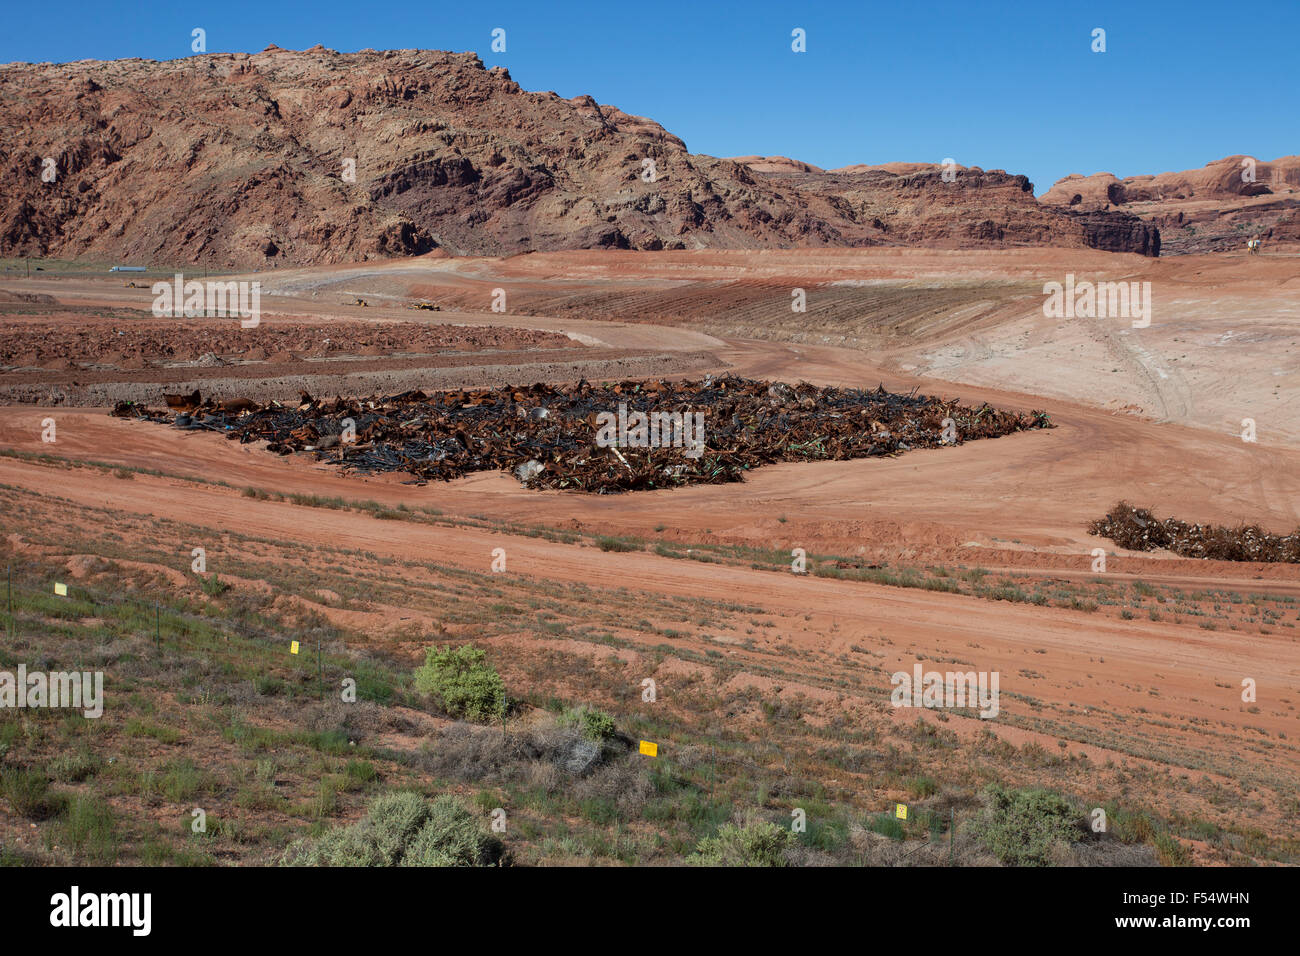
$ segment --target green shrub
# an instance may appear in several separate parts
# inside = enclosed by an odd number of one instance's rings
[[[1106,810],[1111,833],[1124,844],[1145,844],[1153,847],[1161,864],[1165,866],[1186,866],[1191,860],[1190,851],[1169,833],[1145,810],[1127,811],[1112,803],[1107,805]],[[1201,824],[1202,828],[1209,828],[1204,837],[1213,838],[1215,829],[1212,825]]]
[[[164,771],[159,783],[160,792],[172,803],[185,802],[200,792],[212,789],[213,781],[207,773],[201,770],[188,757],[175,760],[164,766]]]
[[[707,866],[779,867],[789,865],[785,853],[796,844],[794,834],[772,822],[743,825],[723,824],[716,836],[702,839],[697,846],[696,863]]]
[[[599,743],[613,736],[616,730],[614,719],[606,713],[595,708],[583,706],[563,711],[558,721],[561,725],[577,727],[587,739]]]
[[[48,766],[50,776],[59,781],[74,783],[83,781],[99,772],[102,766],[99,758],[88,752],[79,752],[59,755],[51,760]]]
[[[344,782],[344,778],[333,775],[326,775],[319,781],[316,797],[307,804],[309,813],[319,819],[335,814],[339,810],[338,794]]]
[[[33,865],[34,861],[30,860],[27,856],[16,850],[10,847],[0,846],[0,868],[21,867]]]
[[[282,857],[282,865],[319,866],[484,866],[497,864],[502,854],[502,843],[484,829],[479,818],[453,796],[443,795],[430,802],[414,792],[397,792],[382,795],[371,801],[365,818],[353,825],[332,830],[316,841],[301,841],[291,846]]]
[[[306,841],[293,844],[287,850],[282,860],[282,865],[329,867],[360,867],[393,865],[384,859],[371,833],[363,822],[329,831],[316,842]]]
[[[364,787],[377,779],[378,773],[374,765],[366,761],[350,760],[345,767],[345,773],[349,789]]]
[[[252,678],[253,691],[260,696],[275,696],[279,695],[287,690],[287,684],[280,678],[273,675],[259,674]]]
[[[813,819],[807,821],[807,827],[801,838],[802,842],[807,846],[827,852],[832,852],[847,844],[849,839],[849,829],[847,823],[841,820],[833,820]]]
[[[1187,847],[1166,832],[1156,835],[1153,842],[1160,862],[1163,866],[1188,866],[1191,861],[1191,854]]]
[[[44,773],[36,770],[17,768],[6,768],[0,776],[0,791],[16,812],[29,819],[42,820],[52,817],[62,810],[66,802],[64,798],[49,792],[49,781]]]
[[[452,716],[480,720],[503,717],[506,707],[505,683],[495,669],[485,663],[486,653],[467,644],[457,649],[432,647],[427,650],[425,664],[415,671],[416,690],[436,697],[445,711]]]
[[[217,574],[214,572],[208,577],[199,577],[200,584],[203,592],[210,597],[218,597],[229,589],[229,585],[219,579]]]
[[[618,816],[617,803],[611,798],[602,796],[598,796],[580,801],[579,809],[582,816],[593,823],[604,826],[614,822]]]
[[[1010,791],[993,784],[986,792],[988,801],[984,813],[972,823],[973,832],[995,856],[1005,864],[1021,866],[1044,866],[1051,862],[1053,851],[1079,841],[1084,834],[1082,818],[1063,797],[1050,791],[1034,788]]]
[[[480,820],[457,799],[449,795],[442,795],[430,803],[428,818],[408,846],[401,860],[401,866],[481,866],[493,864],[500,856],[500,842],[484,832]]]
[[[363,834],[375,848],[380,862],[367,864],[393,866],[400,862],[406,848],[413,840],[429,817],[429,805],[422,796],[409,792],[382,794],[370,803],[366,822],[368,826]]]
[[[595,541],[602,551],[609,552],[629,552],[642,550],[642,547],[638,544],[615,537],[609,536],[598,536]]]
[[[1107,806],[1106,810],[1111,830],[1116,837],[1126,844],[1146,844],[1153,840],[1157,832],[1156,824],[1147,812],[1141,810],[1133,812],[1121,810],[1112,804]]]
[[[901,821],[888,814],[874,815],[866,820],[867,829],[896,840],[903,840],[905,836],[905,829]]]
[[[598,742],[609,738],[615,734],[615,721],[610,715],[595,709],[584,709],[582,716],[584,735],[590,739]]]
[[[932,778],[925,776],[918,776],[909,780],[906,785],[909,792],[914,798],[923,799],[932,795],[938,792],[938,785]]]
[[[149,737],[165,744],[176,744],[181,738],[181,733],[172,727],[153,725],[139,718],[133,717],[128,719],[125,728],[127,735],[133,737]]]
[[[70,800],[63,818],[56,829],[61,835],[61,843],[72,850],[80,858],[102,864],[114,862],[118,851],[117,829],[109,806],[100,799],[87,795],[77,795]],[[48,840],[53,834],[47,834]]]

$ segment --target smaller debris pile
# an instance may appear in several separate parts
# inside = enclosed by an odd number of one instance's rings
[[[1093,522],[1089,528],[1091,534],[1111,539],[1120,547],[1139,551],[1168,550],[1185,557],[1244,562],[1283,563],[1300,563],[1300,528],[1286,536],[1273,534],[1256,525],[1241,525],[1235,528],[1223,526],[1184,522],[1174,518],[1157,519],[1151,511],[1121,501],[1103,518]]]
[[[428,395],[420,391],[356,400],[318,400],[305,393],[297,407],[237,399],[218,403],[197,394],[165,396],[171,412],[154,412],[133,403],[119,403],[113,414],[221,432],[242,443],[264,440],[275,453],[311,452],[322,460],[359,472],[405,471],[421,480],[448,480],[481,470],[506,470],[530,488],[569,489],[599,493],[740,481],[747,470],[769,463],[898,455],[906,451],[1052,426],[1045,412],[1012,413],[985,405],[974,408],[922,395],[775,383],[728,376],[697,381],[647,381],[447,391]],[[641,416],[653,423],[647,433],[624,427]]]

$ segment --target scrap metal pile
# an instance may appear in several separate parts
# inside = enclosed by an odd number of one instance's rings
[[[1224,526],[1184,522],[1174,518],[1157,519],[1151,511],[1121,501],[1104,517],[1092,523],[1089,529],[1091,534],[1111,539],[1120,547],[1140,551],[1165,549],[1185,557],[1247,562],[1300,563],[1300,528],[1286,536],[1274,534],[1254,525],[1243,525],[1233,528]]]
[[[154,412],[132,403],[119,403],[113,414],[220,432],[242,443],[266,440],[268,450],[282,454],[310,451],[320,459],[362,473],[406,471],[419,480],[448,480],[489,469],[508,470],[530,488],[569,489],[602,493],[743,480],[745,471],[768,463],[895,456],[904,451],[1052,426],[1045,412],[1013,413],[983,405],[974,409],[932,397],[875,390],[827,388],[712,376],[699,381],[648,381],[447,391],[428,394],[418,391],[364,399],[317,400],[303,392],[300,405],[257,404],[244,399],[221,403],[198,395],[166,396],[172,412]],[[702,412],[702,447],[678,441],[679,447],[640,447],[597,441],[601,426],[619,414],[621,404],[628,419],[638,412],[660,416],[683,414],[687,424]]]

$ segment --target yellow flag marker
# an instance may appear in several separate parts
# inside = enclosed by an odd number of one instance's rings
[[[895,805],[895,815],[897,819],[906,820],[908,817],[908,806],[900,803]]]
[[[295,655],[299,654],[299,642],[295,640],[291,642],[290,652]]]
[[[67,596],[68,592],[67,585],[64,583],[55,582],[54,587],[54,593],[59,596]]]
[[[639,750],[640,754],[655,757],[657,756],[657,743],[643,740],[641,740]]]

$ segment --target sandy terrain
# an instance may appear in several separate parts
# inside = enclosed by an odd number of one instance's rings
[[[643,366],[650,375],[703,367],[703,356],[684,356],[676,369],[664,354],[716,351],[719,337],[783,339],[799,345],[835,344],[870,350],[870,367],[952,383],[1007,388],[1240,436],[1243,418],[1253,418],[1261,445],[1300,442],[1300,423],[1287,407],[1300,382],[1300,256],[1286,254],[1190,256],[1167,260],[1073,250],[951,251],[886,249],[671,253],[565,252],[519,256],[507,260],[427,258],[354,266],[278,270],[262,275],[265,311],[274,317],[486,325],[559,331],[583,341],[654,359]],[[1064,282],[1068,273],[1078,281],[1150,282],[1151,326],[1137,329],[1123,318],[1048,318],[1043,313],[1043,283]],[[26,295],[51,294],[79,309],[148,309],[149,289],[129,289],[112,280],[89,278],[9,280],[4,288]],[[808,312],[791,312],[791,290],[805,289]],[[496,288],[506,291],[506,314],[488,311]],[[416,299],[438,304],[445,312],[415,312],[408,307]],[[570,365],[549,374],[612,375]],[[647,322],[675,326],[671,336],[659,328],[626,327]],[[29,389],[17,396],[31,401],[30,382],[12,381]],[[783,374],[799,378],[802,367],[793,364]],[[26,307],[0,303],[9,315]]]
[[[1300,566],[1235,565],[1120,552],[1087,534],[1086,525],[1122,497],[1189,520],[1260,523],[1279,532],[1300,525],[1300,427],[1290,417],[1299,393],[1300,259],[1185,257],[1175,262],[1072,252],[889,252],[534,255],[508,260],[428,260],[316,270],[282,270],[264,277],[266,312],[334,321],[404,320],[563,332],[595,354],[659,356],[664,374],[728,369],[749,377],[921,390],[1014,408],[1047,408],[1058,428],[889,459],[769,466],[742,483],[607,497],[528,491],[506,474],[479,474],[448,484],[411,486],[394,477],[363,479],[202,434],[110,418],[103,408],[0,408],[0,493],[27,508],[124,514],[291,542],[304,549],[351,548],[371,557],[425,558],[486,574],[493,547],[506,547],[511,571],[559,591],[583,585],[755,605],[776,624],[761,636],[760,650],[794,662],[866,643],[880,651],[884,670],[955,659],[1003,674],[1004,716],[992,722],[956,717],[950,726],[970,738],[987,729],[1015,743],[1058,741],[1097,762],[1152,762],[1176,777],[1271,781],[1279,794],[1296,781],[1300,654],[1293,627],[1208,630],[1190,618],[1139,619],[667,557],[645,551],[617,553],[498,530],[510,524],[674,542],[859,556],[899,565],[977,567],[1018,576],[1122,585],[1139,579],[1181,589],[1300,596]],[[1056,321],[1042,316],[1041,283],[1075,275],[1152,283],[1155,310],[1150,329],[1132,329],[1117,320]],[[429,508],[483,524],[423,525],[242,495],[244,487]],[[12,291],[50,293],[68,307],[147,308],[147,293],[88,278],[10,281]],[[807,287],[810,303],[837,290],[890,292],[891,314],[848,310],[789,318],[790,286]],[[461,305],[508,284],[510,312],[410,313],[407,296]],[[164,472],[122,481],[40,460],[39,455]],[[1275,835],[1289,829],[1284,812],[1267,796],[1259,825]],[[849,692],[826,697],[827,711],[852,714],[867,703]],[[727,332],[761,325],[763,289],[775,341]],[[1259,682],[1258,705],[1242,704],[1239,687],[1247,676]],[[1090,571],[1093,547],[1111,552],[1105,576]],[[1257,419],[1259,442],[1238,437],[1243,417]],[[564,292],[583,304],[581,317],[555,305]],[[46,416],[57,421],[57,443],[40,440]],[[966,306],[935,310],[938,293],[963,300]],[[160,395],[137,379],[141,399],[160,405]],[[732,646],[723,651],[744,663],[755,651]],[[1190,799],[1171,793],[1158,797],[1173,808]],[[345,304],[359,294],[371,303],[365,310]],[[550,302],[545,317],[521,312]],[[581,374],[600,374],[594,355]]]

